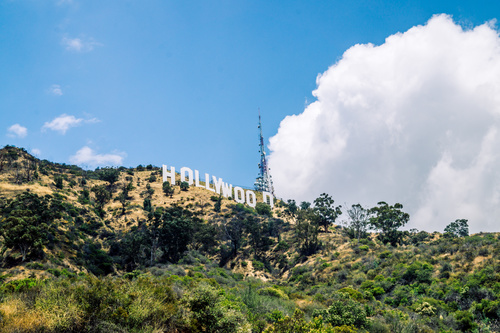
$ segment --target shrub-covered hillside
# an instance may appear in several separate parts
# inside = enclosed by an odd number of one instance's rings
[[[200,188],[163,183],[159,168],[150,165],[133,168],[106,168],[89,171],[76,167],[38,160],[22,149],[8,146],[0,150],[0,327],[2,332],[393,332],[492,332],[500,330],[500,240],[498,234],[488,233],[468,236],[467,220],[451,221],[443,234],[402,230],[409,218],[401,204],[381,202],[370,210],[357,204],[342,210],[329,194],[322,194],[313,203],[277,202],[274,209],[261,203],[254,209]]]

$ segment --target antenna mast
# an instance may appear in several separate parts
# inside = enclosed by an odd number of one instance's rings
[[[254,186],[257,191],[265,191],[271,193],[274,197],[274,191],[273,184],[269,168],[268,167],[267,159],[265,149],[264,141],[262,133],[261,117],[259,108],[259,122],[258,126],[259,132],[259,137],[260,159],[260,163],[258,164],[259,170],[259,174],[255,182]]]

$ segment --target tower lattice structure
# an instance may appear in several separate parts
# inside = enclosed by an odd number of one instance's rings
[[[260,110],[259,111],[259,122],[258,126],[259,132],[259,137],[260,159],[260,163],[258,164],[259,170],[259,174],[254,184],[255,190],[260,191],[265,191],[270,193],[274,196],[274,191],[272,179],[268,165],[265,148],[263,136],[262,131],[261,119]]]

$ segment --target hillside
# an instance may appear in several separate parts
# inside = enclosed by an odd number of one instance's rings
[[[8,146],[0,150],[0,221],[1,247],[0,326],[4,332],[64,332],[81,331],[104,332],[315,332],[451,332],[458,331],[497,332],[500,328],[500,236],[496,233],[484,233],[475,235],[428,233],[424,231],[358,232],[351,224],[343,228],[332,223],[322,226],[320,206],[278,201],[273,209],[261,204],[254,209],[200,188],[172,186],[172,195],[165,195],[160,168],[149,165],[132,168],[106,168],[89,171],[77,167],[38,160],[22,149]],[[388,209],[404,219],[404,214],[396,205],[379,205],[378,218]],[[334,207],[332,202],[326,201],[325,207]]]

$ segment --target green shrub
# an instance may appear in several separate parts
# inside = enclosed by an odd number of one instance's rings
[[[361,245],[360,247],[359,245],[359,250],[364,251],[369,251],[369,246],[367,245]]]
[[[258,202],[256,205],[255,209],[258,214],[270,217],[272,217],[272,211],[270,205],[269,205],[266,203],[262,202]]]
[[[329,323],[333,326],[340,326],[344,325],[349,326],[353,326],[357,328],[363,328],[368,325],[368,321],[365,309],[363,305],[349,298],[341,298],[341,299],[332,301],[332,305],[326,310],[317,310],[312,313],[314,317],[322,316],[325,323]]]
[[[180,189],[183,191],[188,191],[189,187],[189,183],[185,181],[183,182],[181,182],[180,185]]]
[[[256,260],[252,260],[252,264],[254,269],[259,270],[263,270],[265,267],[264,263],[261,262]]]
[[[45,268],[44,265],[38,262],[33,262],[26,264],[26,266],[27,268],[41,270]]]
[[[346,288],[339,289],[338,292],[340,293],[344,293],[348,295],[349,295],[349,297],[357,301],[361,301],[363,298],[363,294],[358,291],[354,289],[349,287],[344,287]]]
[[[289,245],[286,241],[282,240],[281,241],[280,240],[275,248],[275,251],[286,251],[288,250],[290,246]]]
[[[274,287],[270,287],[268,288],[264,288],[259,290],[258,293],[260,295],[265,295],[273,297],[275,297],[283,299],[289,299],[288,295],[283,291]]]
[[[392,256],[392,252],[387,250],[382,252],[381,252],[379,256],[380,259],[384,259],[388,258]]]
[[[237,304],[230,302],[225,296],[224,292],[206,284],[201,284],[194,290],[188,294],[180,302],[186,306],[188,311],[186,315],[186,320],[191,331],[197,332],[230,333],[242,331],[249,326],[242,314]]]

